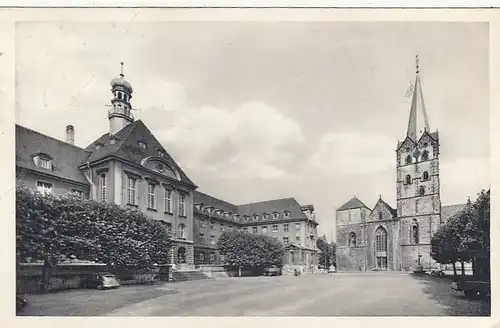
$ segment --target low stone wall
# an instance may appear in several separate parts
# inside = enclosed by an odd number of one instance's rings
[[[160,269],[156,268],[150,272],[143,272],[135,270],[110,270],[103,264],[73,263],[56,265],[51,267],[51,273],[47,291],[52,292],[62,290],[81,288],[82,280],[89,275],[101,272],[109,272],[115,274],[119,280],[121,285],[152,283],[160,280]],[[16,275],[16,285],[18,293],[25,294],[42,292],[43,286],[43,263],[23,263],[19,265]]]
[[[227,269],[223,266],[219,265],[196,265],[196,269],[201,271],[209,277],[211,278],[224,277],[239,277],[239,273],[238,269],[234,270]],[[250,269],[241,269],[241,276],[252,276],[256,275],[254,270]]]

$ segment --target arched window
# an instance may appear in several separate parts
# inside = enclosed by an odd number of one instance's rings
[[[429,173],[426,171],[424,171],[423,174],[423,180],[429,180]]]
[[[407,155],[405,162],[406,164],[410,164],[412,163],[412,159],[411,155]]]
[[[419,195],[421,196],[425,195],[425,187],[423,186],[419,186]]]
[[[122,97],[122,93],[120,92],[118,92],[118,99],[120,99],[121,101]]]
[[[414,223],[411,228],[411,230],[410,243],[417,244],[419,244],[419,228],[417,223]]]
[[[379,220],[382,220],[383,218],[383,214],[380,210],[379,215]]]
[[[411,184],[412,182],[411,181],[411,177],[408,173],[408,175],[406,175],[405,182],[407,184]]]
[[[186,228],[185,224],[179,224],[178,229],[178,234],[179,232],[178,238],[183,239],[187,238],[186,237]]]
[[[424,150],[422,154],[422,161],[426,161],[429,160],[429,152],[426,150]]]
[[[381,227],[379,227],[376,231],[375,236],[375,240],[376,252],[386,252],[387,250],[387,233],[385,229]]]
[[[349,235],[349,247],[356,247],[356,234],[353,232],[352,231]]]

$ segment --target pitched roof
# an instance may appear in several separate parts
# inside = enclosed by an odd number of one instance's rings
[[[360,208],[364,207],[368,209],[370,209],[356,197],[354,197],[338,208],[337,211],[341,211],[351,209]]]
[[[225,211],[226,212],[230,212],[234,214],[237,214],[238,210],[237,206],[233,204],[227,202],[216,198],[206,194],[198,191],[194,191],[193,194],[194,203],[201,203],[205,206],[212,206],[217,209],[221,209]]]
[[[392,208],[392,207],[381,198],[380,197],[379,202],[380,202],[386,207],[393,216],[393,217],[397,217],[397,210]]]
[[[192,182],[146,126],[141,120],[137,120],[128,125],[116,134],[117,141],[111,144],[111,139],[108,133],[102,136],[85,149],[92,152],[88,159],[89,163],[90,162],[112,155],[127,161],[140,165],[143,159],[150,156],[158,156],[157,150],[162,150],[165,155],[163,159],[179,173],[181,181],[194,186],[196,185]],[[147,149],[141,149],[139,146],[139,141],[147,143]],[[101,143],[102,146],[97,150],[95,146],[96,143]]]
[[[285,211],[290,211],[290,218],[296,219],[301,218],[307,218],[307,216],[302,212],[300,204],[293,198],[284,198],[282,199],[278,199],[260,202],[238,205],[238,213],[241,215],[249,215],[267,213],[272,214],[273,212],[277,212],[281,213]]]
[[[78,165],[84,161],[88,157],[90,153],[79,147],[40,133],[16,124],[16,166],[20,168],[24,168],[61,178],[70,180],[85,184],[89,184],[83,173],[78,169]],[[33,160],[33,156],[38,153],[43,153],[52,157],[52,171],[36,166]]]
[[[453,204],[455,205],[450,205],[442,206],[441,209],[441,218],[443,222],[445,222],[449,219],[456,214],[457,214],[466,207],[466,204]]]

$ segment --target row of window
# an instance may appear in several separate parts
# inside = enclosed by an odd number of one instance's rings
[[[223,210],[214,208],[211,206],[204,207],[203,204],[200,203],[195,205],[198,211],[206,211],[210,215],[215,215],[221,217],[227,218],[227,219],[231,218],[236,221],[240,221],[240,215],[236,214],[232,214],[231,212],[226,212]],[[253,216],[247,215],[243,215],[242,218],[243,222],[248,222],[252,216],[253,221],[257,221],[262,217],[258,214],[251,215]],[[272,218],[276,220],[280,218],[281,213],[277,212],[272,213]],[[262,218],[266,220],[271,219],[271,214],[267,213],[263,213]],[[289,218],[291,213],[288,211],[283,212],[283,218]]]
[[[210,235],[209,237],[209,241],[211,245],[215,245],[216,243],[216,238],[214,235]],[[289,238],[289,236],[285,236],[284,235],[283,240],[284,245],[288,245],[290,241]],[[300,245],[301,243],[301,237],[299,236],[295,236],[295,242]],[[310,239],[306,238],[306,246],[309,246],[309,240]],[[314,245],[314,240],[311,241],[312,245]],[[254,233],[257,233],[257,231],[254,231]]]
[[[407,174],[405,178],[405,184],[412,184],[413,179],[412,178],[410,174]],[[425,181],[429,180],[430,178],[429,173],[426,171],[424,171],[422,175],[422,180]]]
[[[290,225],[288,224],[283,224],[283,231],[285,232],[289,232],[290,230]],[[301,228],[300,223],[295,223],[295,231],[299,232]],[[272,232],[276,233],[278,230],[279,226],[277,225],[272,225]],[[267,226],[263,226],[262,225],[261,230],[264,234],[268,232],[268,228]],[[206,228],[206,224],[205,220],[201,220],[200,223],[200,227],[202,228]],[[224,224],[220,224],[220,232],[224,232],[226,228]],[[214,223],[210,223],[210,230],[215,230],[215,225]],[[258,227],[252,227],[252,232],[257,233],[258,231]],[[248,231],[248,227],[243,227],[242,230],[244,231]],[[232,226],[228,226],[228,231],[232,231]],[[239,227],[238,230],[240,230]]]
[[[133,205],[137,205],[138,200],[137,187],[138,186],[137,179],[131,176],[128,176],[127,181],[127,204]],[[157,209],[157,186],[154,182],[149,182],[147,192],[147,207],[150,209]],[[173,214],[173,190],[168,188],[164,188],[164,213]],[[99,189],[101,203],[106,201],[107,184],[106,174],[102,173],[100,176]],[[178,199],[178,204],[179,216],[186,216],[186,195],[180,191]]]
[[[114,94],[115,99],[124,100],[126,102],[128,102],[130,98],[129,97],[126,93],[120,91],[116,91]]]
[[[178,226],[177,231],[177,238],[180,239],[186,239],[187,237],[187,228],[185,224],[184,223],[180,223]],[[164,224],[166,231],[170,234],[175,234],[175,231],[172,231],[172,226],[170,222],[160,221],[163,225]]]
[[[429,152],[426,150],[424,150],[421,155],[421,158],[420,156],[421,161],[425,161],[429,160]],[[406,159],[405,160],[405,164],[412,164],[413,162],[413,158],[411,155],[407,155]],[[419,156],[418,152],[414,157],[415,157],[415,162],[418,162]]]
[[[41,181],[37,181],[37,191],[42,193],[43,194],[51,194],[53,191],[53,185],[50,183]],[[70,192],[70,194],[82,197],[84,196],[84,192],[82,190],[76,189],[71,189]]]

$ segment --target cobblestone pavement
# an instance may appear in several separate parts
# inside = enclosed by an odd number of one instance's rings
[[[89,290],[70,291],[44,295],[34,295],[27,297],[30,303],[22,315],[123,316],[433,316],[450,315],[469,316],[490,315],[489,302],[485,301],[467,299],[461,294],[450,289],[450,280],[433,277],[415,277],[408,274],[396,273],[339,273],[335,274],[317,274],[299,276],[226,278],[163,284],[159,285],[122,287],[118,289],[105,291]]]

